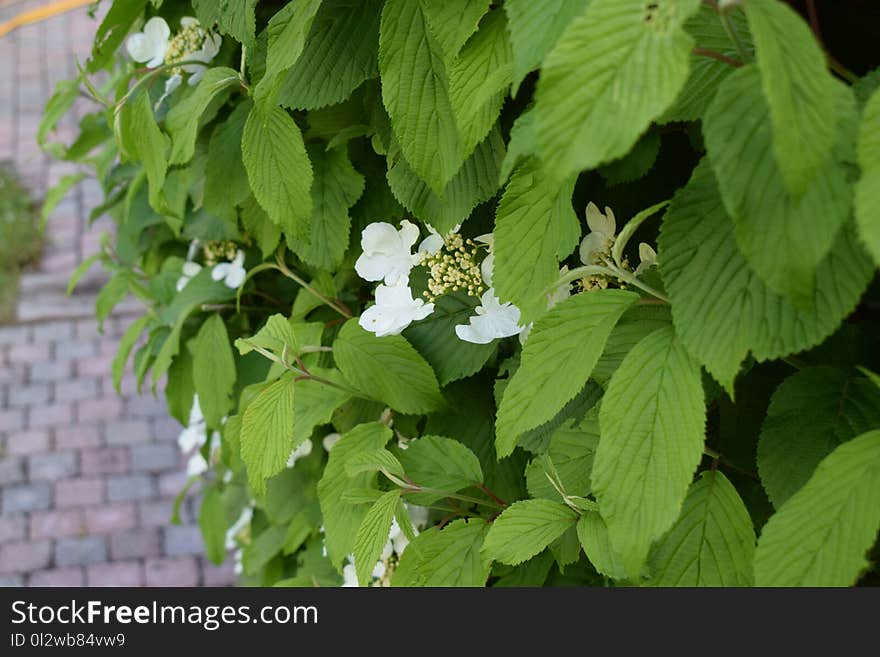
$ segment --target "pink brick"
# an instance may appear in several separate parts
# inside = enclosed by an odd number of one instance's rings
[[[144,585],[143,567],[138,561],[124,561],[112,563],[88,565],[86,573],[86,585],[90,587],[138,587]]]
[[[50,358],[50,353],[49,344],[45,343],[19,343],[10,346],[8,354],[10,363],[29,363],[47,360]]]
[[[21,431],[24,427],[24,409],[16,408],[14,409],[0,410],[0,433],[12,433]]]
[[[174,472],[164,473],[159,476],[159,489],[160,495],[167,496],[176,496],[183,490],[188,478],[185,472]]]
[[[86,379],[80,378],[74,381],[56,382],[55,387],[55,401],[73,401],[83,399],[95,398],[99,396],[99,390],[98,379]]]
[[[57,507],[72,507],[96,505],[101,503],[103,498],[103,480],[99,478],[78,478],[58,481],[55,486],[55,503]]]
[[[93,534],[109,533],[133,528],[136,524],[136,510],[134,504],[119,504],[117,505],[106,505],[85,509],[85,520],[88,533]]]
[[[145,586],[173,587],[197,586],[199,577],[197,564],[194,557],[180,557],[178,558],[154,559],[147,559],[145,563]]]
[[[15,432],[7,438],[6,450],[8,454],[13,455],[19,454],[20,455],[46,452],[50,450],[50,435],[48,429],[36,429],[32,430]]]
[[[27,526],[26,519],[24,514],[10,515],[0,516],[0,543],[5,543],[13,541],[21,541],[25,539]]]
[[[12,542],[0,545],[0,573],[22,573],[42,569],[49,565],[51,557],[52,541],[44,540],[42,541]]]
[[[111,366],[114,354],[108,353],[90,357],[78,359],[76,363],[77,376],[93,376],[97,377],[106,376],[111,373]]]
[[[56,448],[75,448],[77,449],[98,447],[101,443],[101,430],[99,426],[95,424],[78,424],[66,427],[57,427],[54,432]]]
[[[62,568],[33,573],[29,582],[30,586],[41,587],[82,587],[84,584],[84,574],[81,568]]]
[[[40,262],[40,269],[46,272],[57,273],[68,272],[77,266],[77,255],[73,252],[62,252],[43,257]]]
[[[32,512],[30,519],[30,535],[32,539],[47,538],[57,538],[81,535],[85,529],[83,513],[80,509],[65,509],[61,510],[38,512]]]
[[[61,403],[43,406],[31,407],[29,420],[30,426],[35,428],[48,427],[63,427],[70,426],[73,422],[73,412],[72,405],[68,403]]]
[[[128,448],[122,447],[110,447],[101,449],[84,451],[81,454],[81,471],[85,476],[94,475],[119,474],[128,471],[130,463],[129,452]]]
[[[169,524],[172,515],[173,507],[173,499],[167,499],[165,500],[149,501],[139,503],[139,521],[141,526],[146,527],[163,527]]]
[[[119,418],[122,412],[122,403],[120,399],[115,397],[102,397],[102,398],[87,400],[81,400],[77,402],[78,421],[83,422],[92,422],[100,420],[113,420]]]

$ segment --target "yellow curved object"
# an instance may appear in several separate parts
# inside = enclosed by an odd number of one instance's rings
[[[46,6],[23,12],[0,24],[0,38],[18,28],[45,20],[74,9],[91,4],[94,0],[59,0]]]

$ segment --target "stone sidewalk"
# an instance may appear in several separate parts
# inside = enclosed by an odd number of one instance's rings
[[[219,568],[202,558],[203,547],[195,518],[197,504],[191,498],[182,505],[182,525],[170,526],[173,501],[185,482],[184,463],[175,442],[181,427],[167,416],[162,395],[138,394],[131,376],[124,378],[121,397],[113,388],[109,369],[120,335],[136,315],[137,305],[127,302],[106,322],[102,334],[93,318],[94,295],[103,277],[95,267],[71,298],[63,292],[72,268],[98,249],[101,233],[112,228],[110,218],[100,218],[89,227],[88,212],[103,199],[97,183],[87,180],[61,203],[48,223],[46,248],[40,264],[23,275],[17,325],[0,326],[0,586],[196,586],[227,585],[234,580],[230,558]],[[35,137],[40,115],[55,83],[74,74],[74,56],[85,61],[97,23],[82,8],[0,37],[0,161],[14,165],[37,198],[61,177],[76,170],[67,163],[51,162],[36,146]],[[95,109],[84,99],[57,132],[67,142],[74,136],[78,117]],[[0,23],[19,12],[50,3],[36,0],[0,3]]]

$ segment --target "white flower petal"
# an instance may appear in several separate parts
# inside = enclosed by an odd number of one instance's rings
[[[458,337],[465,341],[480,344],[486,344],[495,339],[517,335],[524,328],[519,326],[520,310],[510,302],[501,304],[499,299],[494,295],[494,289],[490,288],[481,296],[481,305],[476,308],[476,315],[471,316],[468,325],[457,325],[455,329]]]
[[[325,436],[322,441],[322,445],[325,451],[329,452],[333,447],[341,438],[341,434],[337,433],[330,433]]]
[[[182,267],[183,274],[188,277],[193,277],[197,275],[201,270],[202,266],[197,263],[193,262],[185,262]]]
[[[185,28],[190,27],[200,27],[200,23],[198,19],[194,17],[190,16],[185,16],[180,19],[180,23],[181,27]]]
[[[494,253],[490,252],[484,259],[481,264],[481,274],[483,282],[490,287],[492,286],[492,281],[494,262]]]
[[[229,273],[231,266],[229,263],[219,263],[214,266],[211,272],[211,278],[215,281],[219,281],[225,279]]]
[[[228,288],[236,289],[242,285],[246,277],[246,270],[242,267],[236,267],[233,263],[224,279],[224,283]]]
[[[598,254],[604,253],[607,249],[608,239],[604,234],[597,232],[592,232],[587,234],[581,243],[579,251],[579,255],[582,263],[586,265],[595,264],[600,264],[597,258]]]
[[[346,564],[343,568],[343,582],[342,587],[359,587],[356,570],[354,564]]]
[[[187,463],[186,472],[188,477],[199,476],[208,470],[208,463],[200,452],[196,451],[189,459]]]
[[[440,251],[444,244],[444,238],[435,232],[434,232],[422,241],[418,247],[418,251],[427,253],[430,255],[434,255]]]
[[[177,292],[180,292],[186,285],[191,278],[186,276],[182,276],[177,279],[175,286]]]

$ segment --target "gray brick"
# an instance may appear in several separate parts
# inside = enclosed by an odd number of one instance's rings
[[[31,365],[30,372],[31,380],[36,381],[63,381],[71,378],[71,369],[70,362],[66,361],[48,361],[46,362],[35,363]]]
[[[0,486],[6,486],[21,483],[25,480],[25,464],[24,459],[7,455],[0,458]]]
[[[199,555],[204,554],[204,546],[199,526],[171,525],[164,528],[164,550],[167,555],[172,556]]]
[[[16,588],[24,586],[24,577],[21,575],[0,575],[0,588]]]
[[[38,454],[28,457],[28,472],[30,481],[49,481],[76,476],[79,470],[76,452],[71,451],[63,451],[44,454]]]
[[[72,338],[74,333],[74,323],[69,321],[55,322],[38,325],[34,327],[33,336],[34,342],[39,342]]]
[[[2,498],[4,514],[42,510],[50,509],[51,503],[52,486],[47,483],[38,483],[36,484],[24,484],[12,486],[4,489]]]
[[[55,562],[58,567],[85,565],[104,562],[107,560],[107,545],[105,539],[99,536],[87,536],[72,538],[63,538],[58,540],[55,547]]]
[[[158,529],[139,529],[112,534],[110,538],[110,552],[113,560],[119,560],[139,558],[156,557],[161,556],[160,533]]]
[[[54,397],[56,401],[60,402],[94,398],[99,396],[99,390],[98,379],[78,378],[73,381],[56,382],[55,386]]]
[[[59,360],[73,360],[93,356],[98,353],[98,348],[97,343],[93,340],[84,341],[66,340],[55,342],[55,358]]]
[[[6,326],[0,326],[0,345],[15,344],[28,341],[30,337],[31,327],[22,325],[21,326],[11,325]]]
[[[107,497],[110,502],[121,502],[150,499],[155,493],[155,486],[152,476],[145,474],[133,474],[129,475],[119,475],[110,477],[107,481]]]
[[[145,420],[126,420],[122,421],[112,421],[106,423],[105,432],[106,443],[109,445],[123,445],[150,442],[152,439],[152,433],[150,423]]]
[[[180,452],[175,444],[143,444],[131,446],[131,466],[134,471],[156,472],[179,468],[181,464]]]
[[[45,383],[34,383],[27,386],[11,386],[9,390],[9,406],[19,406],[44,404],[48,401],[50,396],[49,385]]]

